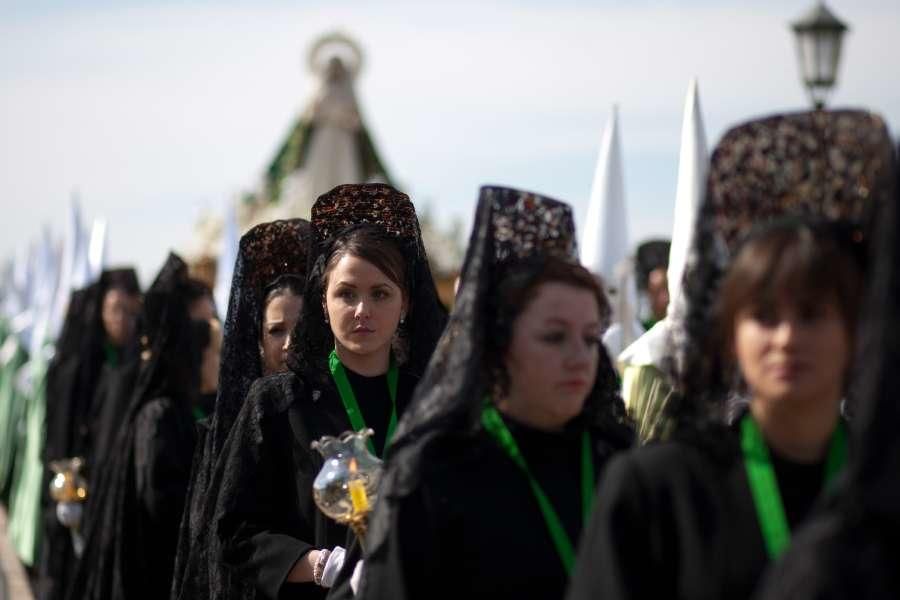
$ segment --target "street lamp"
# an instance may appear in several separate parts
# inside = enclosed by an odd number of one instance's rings
[[[801,75],[816,109],[820,110],[824,107],[826,95],[835,84],[840,55],[842,38],[848,27],[829,10],[822,1],[818,1],[814,7],[804,16],[791,25],[796,36]]]

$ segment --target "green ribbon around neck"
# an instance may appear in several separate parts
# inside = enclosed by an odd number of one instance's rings
[[[776,476],[764,437],[753,417],[749,412],[741,421],[741,446],[748,479],[760,527],[769,557],[773,561],[780,557],[790,544],[790,532]],[[846,462],[847,448],[846,432],[843,423],[839,422],[832,436],[825,466],[825,485],[829,485]]]
[[[349,381],[345,370],[335,350],[329,355],[329,368],[336,385],[347,415],[353,429],[358,432],[366,429],[366,423],[352,387]],[[388,389],[391,402],[391,413],[387,429],[383,451],[380,455],[376,452],[374,444],[371,438],[367,439],[368,446],[373,455],[384,458],[397,425],[397,413],[396,400],[398,384],[398,369],[392,356],[387,374]]]
[[[500,447],[520,469],[527,479],[545,521],[548,531],[567,574],[571,574],[575,561],[575,552],[574,547],[557,513],[543,489],[530,470],[512,434],[494,405],[488,400],[483,408],[481,418],[482,424],[487,433],[493,437]],[[586,430],[582,433],[581,486],[583,527],[590,515],[594,496],[595,475],[590,436]]]

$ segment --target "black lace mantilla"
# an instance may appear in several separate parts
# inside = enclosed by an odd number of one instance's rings
[[[371,522],[369,535],[370,551],[375,551],[387,538],[394,501],[406,495],[417,485],[428,446],[450,432],[463,433],[476,431],[482,400],[492,387],[483,369],[489,305],[499,272],[510,263],[537,256],[552,256],[575,261],[576,252],[575,229],[571,208],[562,202],[532,193],[502,187],[482,187],[455,305],[448,324],[410,406],[398,426],[382,483],[384,502],[380,502]],[[586,403],[585,412],[594,427],[602,428],[609,439],[628,445],[632,437],[618,389],[616,374],[607,355],[602,351],[596,382]]]
[[[200,353],[195,333],[188,311],[188,297],[191,292],[186,263],[171,253],[144,298],[141,328],[144,351],[140,373],[115,447],[98,481],[94,484],[87,511],[91,516],[84,528],[86,546],[66,598],[101,600],[112,598],[143,598],[151,595],[158,586],[160,574],[147,567],[163,550],[148,542],[156,532],[149,524],[136,492],[136,419],[146,405],[155,399],[168,398],[190,418],[190,407],[197,394]]]
[[[498,264],[515,259],[524,259],[535,254],[573,259],[577,256],[574,219],[570,208],[567,204],[529,192],[499,187],[483,187],[481,191],[483,202],[490,203],[494,245],[494,263]]]
[[[746,123],[727,131],[712,154],[704,203],[700,211],[684,281],[687,312],[683,324],[672,332],[676,358],[671,367],[681,393],[669,406],[670,415],[689,430],[706,421],[721,422],[731,382],[720,358],[707,351],[708,337],[713,329],[713,309],[720,282],[735,249],[749,232],[761,224],[793,216],[843,224],[854,229],[858,241],[868,240],[878,213],[892,198],[893,147],[882,118],[864,111],[819,111],[774,116]]]
[[[353,184],[339,186],[318,198],[311,211],[312,237],[308,267],[307,288],[305,292],[301,319],[292,335],[291,350],[288,362],[291,369],[305,378],[313,377],[320,385],[330,379],[326,358],[334,347],[334,339],[323,310],[322,274],[335,243],[354,228],[368,225],[376,227],[397,243],[406,261],[405,279],[409,296],[409,307],[404,324],[398,331],[395,351],[402,363],[417,376],[423,372],[446,322],[446,311],[439,300],[429,265],[414,206],[408,196],[385,184]]]
[[[302,219],[272,221],[257,225],[242,236],[233,273],[224,332],[216,406],[210,422],[200,429],[201,434],[194,457],[190,487],[180,530],[172,598],[205,598],[212,594],[211,589],[222,589],[227,578],[218,559],[218,540],[210,531],[211,516],[216,504],[220,483],[212,480],[216,461],[253,382],[263,374],[259,347],[266,288],[281,276],[291,274],[305,280],[311,233],[309,223]]]
[[[776,116],[748,123],[730,130],[715,149],[709,173],[705,214],[713,216],[715,230],[731,249],[749,229],[761,221],[788,214],[867,224],[872,205],[885,201],[884,194],[890,183],[891,147],[882,118],[869,113],[847,111],[817,112]]]
[[[836,487],[798,535],[792,537],[790,548],[774,567],[761,587],[764,598],[802,600],[851,597],[896,598],[900,592],[896,575],[896,551],[897,525],[900,521],[900,485],[896,476],[900,469],[900,440],[895,432],[900,418],[900,372],[897,367],[900,356],[900,171],[895,163],[893,197],[880,213],[874,237],[873,256],[877,257],[868,274],[868,289],[859,338],[857,401],[858,407],[850,439],[851,447],[846,475],[838,480]]]
[[[311,211],[311,222],[319,238],[323,240],[333,237],[342,230],[353,225],[365,223],[376,225],[393,237],[409,242],[417,242],[420,237],[419,225],[414,206],[407,195],[386,184],[370,183],[372,184],[352,184],[340,185],[319,197]]]

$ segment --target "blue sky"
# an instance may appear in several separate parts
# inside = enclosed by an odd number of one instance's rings
[[[6,207],[0,257],[36,236],[44,222],[61,232],[67,200],[76,189],[87,217],[105,215],[110,221],[110,258],[113,263],[138,262],[145,284],[170,248],[184,249],[196,218],[253,186],[311,92],[312,80],[305,67],[305,52],[318,34],[340,28],[356,38],[366,51],[366,65],[357,86],[365,117],[385,160],[402,186],[441,219],[470,221],[478,186],[489,182],[529,188],[572,202],[579,217],[584,215],[603,127],[615,102],[619,107],[631,240],[667,234],[671,225],[683,99],[690,77],[697,76],[710,145],[732,124],[764,113],[805,108],[788,22],[808,10],[812,0],[759,1],[520,2],[159,2],[119,1],[64,2],[0,2],[0,183]],[[896,133],[900,124],[900,3],[887,0],[831,0],[828,5],[851,26],[833,105],[865,106],[883,114]]]

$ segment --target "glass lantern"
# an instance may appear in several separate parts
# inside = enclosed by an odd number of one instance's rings
[[[84,466],[84,460],[79,457],[51,461],[48,466],[55,474],[50,483],[49,488],[50,497],[56,502],[56,512],[58,521],[64,526],[69,529],[74,552],[76,557],[80,557],[84,549],[84,540],[81,534],[81,523],[83,512],[83,506],[88,496],[88,482],[81,474],[81,470]]]
[[[312,444],[312,448],[320,452],[324,460],[324,464],[313,483],[313,499],[321,511],[330,518],[340,523],[350,525],[362,543],[364,539],[367,526],[367,518],[375,502],[382,471],[382,462],[368,450],[368,438],[374,433],[372,429],[365,429],[358,432],[346,432],[337,437],[325,436]]]
[[[88,490],[87,482],[80,472],[84,465],[83,459],[78,457],[53,461],[48,465],[55,474],[50,483],[50,494],[52,499],[57,502],[69,502],[82,503],[87,500]]]

